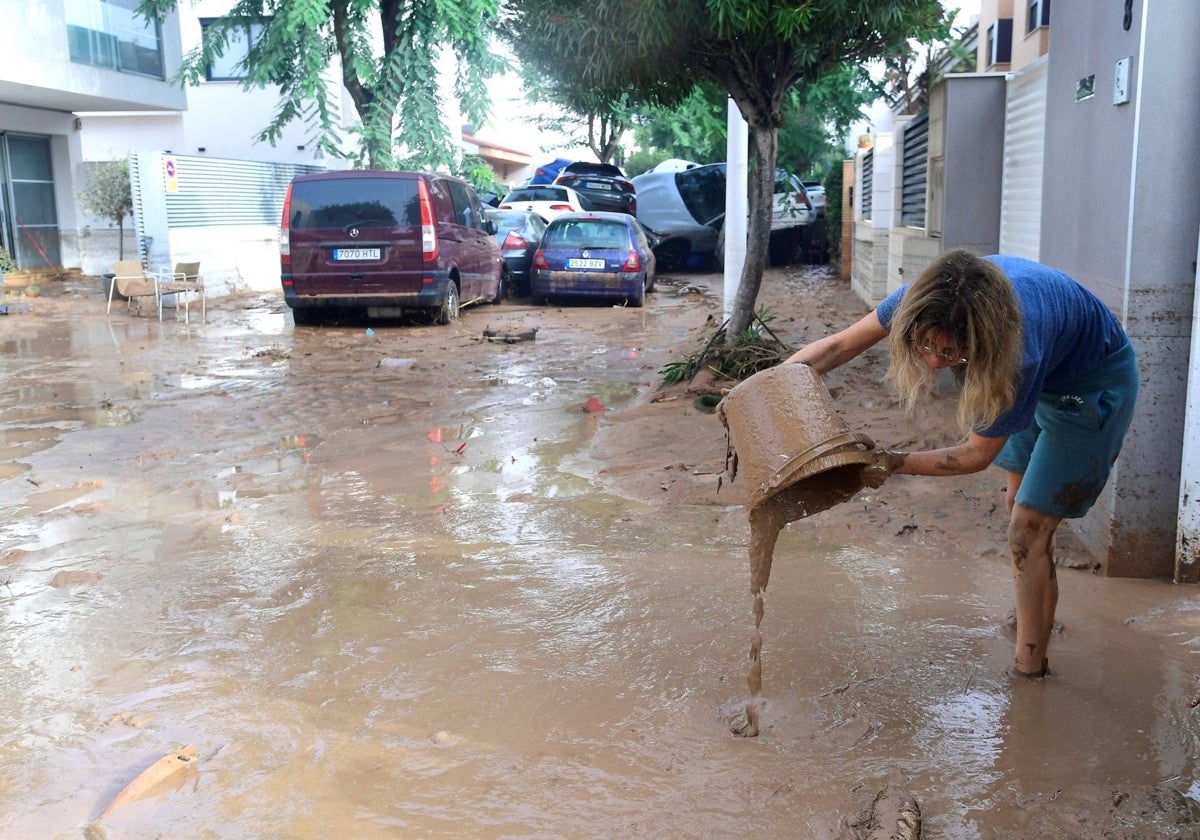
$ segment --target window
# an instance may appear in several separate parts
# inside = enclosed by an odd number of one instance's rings
[[[987,67],[1011,62],[1012,18],[996,20],[987,30],[987,59],[985,65]]]
[[[148,21],[136,13],[140,0],[67,0],[64,6],[68,37],[70,57],[72,61],[160,79],[164,78],[160,28],[156,20]]]
[[[1028,14],[1028,31],[1032,32],[1037,28],[1049,25],[1050,15],[1050,0],[1029,0]]]
[[[261,20],[232,25],[228,31],[228,39],[221,56],[214,56],[206,69],[206,78],[211,81],[220,81],[241,80],[246,78],[244,63],[247,58],[250,47],[258,42],[261,37],[265,24]],[[204,18],[200,21],[204,38],[208,38],[209,29],[223,22],[220,18]]]

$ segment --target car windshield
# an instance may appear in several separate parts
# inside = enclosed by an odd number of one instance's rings
[[[620,222],[595,219],[572,219],[557,222],[547,229],[543,243],[546,247],[588,249],[624,249],[629,247],[629,239],[626,226]]]
[[[513,190],[505,199],[505,203],[518,202],[533,202],[566,201],[568,196],[562,187],[534,187]]]

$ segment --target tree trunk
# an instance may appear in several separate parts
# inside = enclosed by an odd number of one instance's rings
[[[749,219],[748,223],[746,257],[730,316],[725,339],[727,345],[734,346],[740,343],[743,332],[753,323],[756,302],[764,269],[767,261],[772,218],[774,183],[778,138],[777,129],[773,127],[750,126],[754,152],[754,164],[749,176]]]

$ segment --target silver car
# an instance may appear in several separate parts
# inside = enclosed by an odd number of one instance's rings
[[[719,231],[723,225],[725,209],[725,163],[715,163],[681,170],[647,172],[632,179],[638,197],[637,218],[643,227],[658,237],[658,242],[654,249],[660,270],[681,268],[692,254],[707,255],[714,251]]]
[[[638,195],[637,219],[659,239],[654,249],[660,270],[680,269],[694,255],[714,255],[718,266],[722,264],[726,179],[726,163],[715,163],[678,171],[648,172],[633,179]],[[780,169],[774,183],[770,259],[773,265],[789,262],[800,239],[802,229],[811,224],[815,216],[812,205],[799,178]]]

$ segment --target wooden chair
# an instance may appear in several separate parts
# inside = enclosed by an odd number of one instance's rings
[[[199,295],[202,308],[202,323],[206,318],[206,297],[203,279],[199,272],[200,262],[180,262],[175,264],[174,271],[160,275],[158,279],[160,317],[161,321],[162,297],[171,294],[177,295],[183,301],[185,312],[185,321],[190,323],[190,300],[193,295]]]
[[[127,299],[127,308],[131,310],[135,308],[140,312],[141,298],[154,297],[161,321],[161,300],[159,295],[157,277],[146,272],[139,260],[119,260],[114,263],[114,276],[109,288],[108,302],[106,311],[110,313],[115,291]]]

